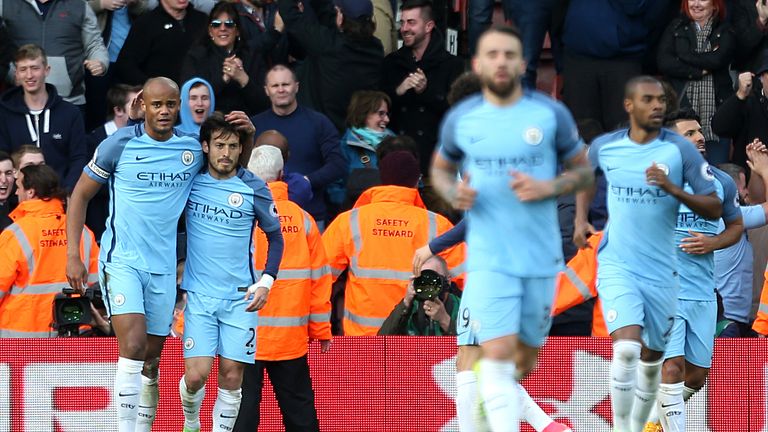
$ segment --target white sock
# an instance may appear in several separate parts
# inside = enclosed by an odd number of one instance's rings
[[[218,396],[215,402],[213,412],[213,431],[222,431],[227,432],[232,431],[237,418],[242,397],[242,389],[229,390],[218,388]]]
[[[200,408],[205,395],[205,386],[193,394],[188,389],[183,375],[178,385],[185,419],[185,427],[193,429],[200,429],[200,422],[199,418]]]
[[[543,430],[554,421],[551,417],[546,414],[530,396],[522,385],[518,383],[517,386],[519,398],[519,402],[522,409],[521,412],[521,420],[524,420],[528,423],[538,432]]]
[[[474,411],[477,400],[478,389],[477,378],[474,371],[465,371],[457,372],[456,377],[457,395],[455,401],[460,432],[475,432]]]
[[[634,399],[634,393],[637,376],[636,370],[640,358],[641,348],[641,343],[630,340],[618,340],[613,345],[613,357],[610,368],[610,388],[611,402],[613,413],[613,419],[614,431],[630,432],[630,416]]]
[[[152,427],[156,414],[159,396],[158,381],[158,377],[151,379],[143,375],[141,375],[142,386],[139,403],[136,432],[151,432]]]
[[[651,362],[640,361],[637,370],[637,378],[634,401],[631,415],[633,431],[642,432],[647,421],[651,410],[655,402],[657,392],[661,378],[661,370],[664,358]]]
[[[141,386],[141,373],[144,362],[140,360],[134,360],[122,357],[119,357],[117,364],[117,370],[114,383],[113,396],[117,408],[118,420],[118,432],[135,432]]]
[[[661,384],[659,387],[658,400],[658,408],[665,432],[685,432],[685,407],[683,397],[683,392],[684,382],[670,384]]]
[[[519,428],[517,393],[517,386],[514,379],[515,367],[513,362],[482,359],[479,364],[481,373],[479,383],[480,393],[483,399],[487,418],[493,432],[517,432]]]
[[[683,390],[683,400],[686,402],[696,393],[701,389],[694,389],[684,385]]]

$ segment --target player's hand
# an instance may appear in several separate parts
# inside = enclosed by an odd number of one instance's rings
[[[405,309],[410,309],[413,302],[413,300],[415,296],[415,289],[413,285],[413,279],[412,277],[407,286],[407,288],[406,293],[403,299],[403,302]]]
[[[667,172],[654,162],[653,162],[651,166],[646,169],[646,181],[649,185],[656,186],[668,192],[673,184],[669,180]]]
[[[321,347],[320,352],[322,353],[328,353],[332,344],[332,340],[328,339],[330,340],[320,340],[320,345]]]
[[[246,113],[242,111],[233,111],[225,115],[225,121],[235,126],[237,130],[245,133],[250,136],[254,135],[256,130],[255,127]]]
[[[521,172],[515,171],[510,171],[512,179],[509,183],[510,187],[516,194],[519,200],[523,202],[539,201],[551,197],[555,195],[554,184],[550,181],[541,181],[537,180],[531,176]]]
[[[581,221],[577,219],[574,223],[574,228],[573,241],[576,246],[581,249],[588,248],[590,247],[588,240],[589,236],[596,234],[597,232],[593,225],[586,221]]]
[[[67,258],[67,264],[66,268],[67,280],[70,286],[79,294],[84,294],[87,283],[87,278],[88,274],[85,266],[79,257],[72,256]]]
[[[142,108],[143,92],[142,88],[136,95],[132,101],[129,108],[129,119],[135,121],[140,121],[144,119],[144,111]]]
[[[421,268],[426,261],[433,256],[433,254],[428,245],[424,245],[415,251],[412,263],[413,269],[413,273],[416,277],[420,276]]]
[[[246,301],[250,301],[246,308],[246,312],[252,312],[257,311],[263,308],[266,304],[269,292],[269,289],[265,287],[257,287],[255,284],[248,288],[245,298]]]
[[[96,60],[84,60],[84,67],[90,72],[92,76],[103,76],[106,72],[106,68],[100,61]]]
[[[755,173],[764,178],[768,175],[768,154],[765,150],[765,145],[757,138],[755,138],[752,143],[748,144],[746,148],[747,158],[748,156],[747,163],[748,167]]]
[[[738,87],[736,95],[740,100],[744,100],[748,97],[751,92],[753,85],[753,80],[754,74],[750,72],[744,72],[738,75]]]
[[[468,173],[464,175],[463,181],[457,183],[453,199],[450,200],[453,207],[459,210],[468,210],[472,208],[477,195],[477,191],[469,186],[470,178]]]
[[[682,239],[679,246],[683,252],[694,255],[702,255],[715,251],[715,242],[712,237],[696,232],[689,230],[690,237]]]

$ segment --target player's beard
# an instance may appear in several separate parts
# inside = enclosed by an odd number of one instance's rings
[[[491,78],[485,78],[484,83],[488,90],[501,99],[505,99],[514,93],[517,89],[519,85],[519,81],[516,77],[512,77],[508,82],[504,83],[496,83],[491,76]]]

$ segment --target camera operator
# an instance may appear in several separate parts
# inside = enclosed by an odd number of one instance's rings
[[[53,169],[45,165],[32,165],[19,169],[16,182],[19,205],[9,216],[14,222],[0,234],[0,337],[52,337],[58,334],[52,330],[54,297],[68,286],[66,275],[66,217],[64,210],[65,191],[60,187],[59,178]],[[96,280],[98,248],[91,232],[86,227],[82,234],[80,254],[89,269],[89,280]]]
[[[447,264],[441,256],[434,255],[426,260],[421,267],[421,276],[414,278],[409,282],[405,296],[394,308],[378,331],[378,335],[450,336],[456,336],[456,321],[459,308],[459,298],[451,292],[451,283]],[[434,284],[440,284],[439,292],[435,287],[436,295],[430,299],[428,293]]]

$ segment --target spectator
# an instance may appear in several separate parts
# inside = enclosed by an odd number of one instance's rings
[[[404,298],[398,302],[377,333],[379,335],[442,336],[456,336],[456,321],[458,313],[460,299],[451,292],[449,279],[450,275],[447,264],[441,257],[433,255],[425,261],[421,267],[422,276],[426,276],[425,270],[432,270],[438,278],[441,288],[438,295],[430,300],[423,300],[417,296],[414,286],[414,280],[409,281]]]
[[[768,101],[765,93],[768,86],[768,50],[763,53],[762,61],[755,70],[755,74],[744,72],[738,75],[738,88],[735,94],[730,95],[723,104],[719,106],[711,120],[712,132],[721,136],[733,139],[733,154],[730,161],[746,168],[746,145],[756,138],[768,143]]]
[[[463,72],[464,66],[462,60],[449,54],[446,50],[444,36],[436,26],[432,2],[428,0],[406,0],[401,7],[401,26],[400,31],[404,46],[384,59],[382,87],[392,100],[390,127],[399,134],[413,137],[419,145],[421,170],[422,174],[427,175],[429,165],[437,140],[438,126],[448,108],[447,95],[451,84]]]
[[[379,185],[376,152],[376,148],[383,139],[394,134],[391,130],[387,129],[389,122],[389,111],[391,104],[390,98],[384,93],[378,91],[363,90],[354,93],[350,102],[347,115],[347,122],[348,128],[342,137],[340,147],[349,167],[346,178],[329,187],[330,201],[347,210],[364,190],[373,185],[372,181]],[[349,191],[347,186],[352,187]]]
[[[339,139],[337,131],[326,116],[313,110],[298,104],[296,97],[300,84],[291,70],[284,66],[278,64],[267,73],[265,88],[271,102],[272,108],[251,118],[258,135],[267,130],[277,130],[286,137],[291,146],[291,158],[286,164],[286,171],[303,174],[312,187],[313,198],[305,208],[315,219],[322,232],[325,226],[327,214],[325,202],[325,190],[328,185],[343,176],[346,171],[346,165],[339,149]]]
[[[83,120],[80,111],[73,105],[63,99],[52,84],[45,84],[51,69],[44,51],[39,46],[28,44],[20,47],[15,54],[15,77],[20,86],[7,91],[0,96],[0,150],[11,152],[17,150],[23,143],[33,143],[41,149],[46,161],[58,174],[63,186],[67,191],[71,191],[80,175],[88,157]]]
[[[4,18],[10,35],[16,45],[36,44],[48,53],[51,72],[47,79],[48,83],[53,85],[64,100],[82,108],[85,104],[84,68],[96,77],[106,73],[109,62],[108,54],[98,29],[95,15],[92,9],[82,0],[44,0],[38,1],[6,0],[0,3],[0,17]],[[70,187],[64,182],[65,187]]]
[[[720,140],[712,130],[711,119],[717,109],[732,93],[732,83],[729,73],[729,66],[734,56],[736,39],[728,23],[724,20],[726,13],[724,0],[714,0],[695,2],[682,0],[681,5],[683,16],[672,21],[666,29],[659,45],[658,60],[658,68],[669,80],[681,100],[680,106],[692,108],[700,117],[707,148],[708,160],[715,165],[729,161],[729,142]]]
[[[195,41],[204,36],[207,23],[207,18],[205,14],[189,7],[188,0],[160,0],[159,6],[139,17],[132,25],[115,65],[118,82],[141,86],[151,77],[164,76],[178,82],[182,63],[189,49]]]
[[[52,306],[55,295],[68,285],[66,274],[66,216],[64,209],[65,191],[61,189],[56,172],[50,167],[43,165],[33,165],[22,168],[16,181],[19,206],[9,215],[14,222],[0,234],[0,291],[3,295],[0,301],[0,337],[50,337],[56,335],[51,327],[53,319]],[[91,231],[85,228],[82,233],[82,246],[79,253],[88,269],[88,282],[96,282],[98,247]]]
[[[282,164],[281,150],[267,145],[256,147],[247,168],[267,182],[280,215],[285,248],[277,280],[270,291],[268,304],[260,311],[257,332],[256,361],[254,365],[246,365],[243,383],[243,396],[239,418],[234,428],[235,432],[252,432],[258,429],[260,417],[260,406],[265,369],[269,375],[283,418],[286,431],[320,431],[307,359],[308,341],[320,341],[321,354],[329,351],[331,343],[330,318],[331,278],[321,236],[316,224],[309,214],[288,199],[288,185],[281,180]],[[265,235],[258,229],[253,242],[258,245],[254,263],[257,269],[264,269],[266,255]]]
[[[258,54],[248,45],[247,40],[241,37],[240,31],[242,27],[240,17],[234,4],[227,1],[220,1],[215,5],[208,18],[208,37],[201,39],[199,43],[191,48],[185,58],[181,73],[181,80],[185,81],[193,77],[199,77],[211,84],[216,101],[215,109],[224,112],[240,110],[252,115],[269,107],[269,101],[262,90],[265,65],[261,62]]]
[[[180,125],[177,127],[185,133],[199,133],[200,126],[207,117],[214,112],[215,98],[212,86],[205,79],[193,78],[184,83],[181,90]]]
[[[142,88],[135,86],[131,86],[123,84],[118,84],[108,90],[106,95],[107,105],[107,123],[90,132],[88,136],[88,156],[92,157],[96,149],[101,142],[128,124],[129,118],[130,106]],[[103,186],[89,203],[86,215],[86,225],[94,232],[95,238],[99,241],[104,231],[108,213],[109,193],[107,187]]]
[[[45,165],[45,159],[41,149],[34,145],[26,144],[21,146],[10,155],[13,162],[14,170],[17,172],[23,168],[30,165]]]
[[[306,177],[298,173],[289,172],[283,169],[281,181],[285,182],[288,186],[288,194],[289,200],[304,208],[311,202],[313,195],[312,189]],[[277,148],[281,151],[282,159],[284,165],[289,160],[290,152],[287,138],[282,134],[276,130],[268,130],[263,132],[256,138],[255,147],[263,145],[269,145]]]
[[[396,19],[392,5],[389,0],[372,0],[374,10],[373,15],[373,19],[376,28],[374,34],[382,43],[384,55],[387,55],[396,50],[398,42],[396,24]]]
[[[6,77],[8,76],[9,68],[13,60],[14,54],[16,50],[16,46],[11,37],[4,19],[0,15],[0,93],[6,89]]]
[[[8,216],[11,211],[16,207],[17,201],[14,192],[14,187],[15,181],[13,164],[10,155],[4,151],[0,151],[0,232],[13,222]]]
[[[344,334],[350,336],[375,335],[391,311],[391,306],[402,300],[405,295],[411,275],[411,259],[416,249],[453,226],[445,217],[426,210],[415,187],[420,177],[417,158],[405,151],[395,151],[382,158],[379,164],[382,186],[371,187],[357,201],[354,208],[339,215],[329,226],[322,237],[329,259],[334,280],[345,270],[349,269],[346,286],[343,328]],[[446,250],[442,255],[453,270],[465,259],[463,245]]]
[[[751,0],[733,0],[728,3],[729,19],[736,41],[735,57],[732,66],[733,70],[739,72],[749,71],[758,66],[761,60],[760,53],[768,48],[768,39],[765,35],[768,31],[768,4],[761,1]]]
[[[333,0],[316,0],[311,3],[316,18],[300,10],[296,0],[277,0],[280,14],[285,22],[286,29],[306,53],[306,57],[298,72],[302,88],[299,93],[301,103],[326,115],[340,132],[344,127],[344,119],[351,96],[356,90],[375,89],[380,81],[381,65],[384,56],[381,42],[374,35],[375,25],[372,20],[373,8],[370,0]]]
[[[273,2],[265,2],[261,0],[233,0],[234,4],[240,17],[241,25],[241,36],[247,43],[260,57],[266,70],[267,65],[285,63],[287,62],[287,40],[284,36],[284,23],[277,13],[277,4]],[[258,81],[263,82],[264,76],[260,76]]]
[[[651,30],[663,14],[668,0],[627,1],[601,0],[571,0],[566,13],[562,36],[564,55],[563,78],[564,82],[563,93],[564,100],[577,122],[590,118],[599,121],[603,131],[611,131],[627,120],[623,105],[624,86],[629,79],[641,74],[642,59],[648,47]]]

